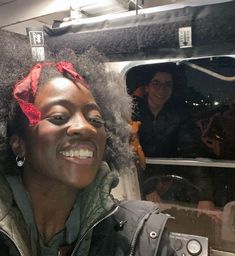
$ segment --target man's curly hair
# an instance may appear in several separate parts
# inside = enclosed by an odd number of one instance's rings
[[[105,63],[107,59],[94,49],[90,49],[83,54],[78,56],[70,49],[65,49],[55,53],[50,52],[46,49],[47,56],[45,61],[56,61],[65,60],[72,63],[79,74],[83,76],[88,83],[91,92],[101,110],[103,118],[105,122],[105,126],[108,137],[105,153],[105,159],[111,168],[120,171],[129,168],[131,160],[132,154],[129,144],[129,136],[130,128],[128,122],[131,118],[131,100],[124,87],[123,82],[120,76],[112,72]],[[9,146],[9,137],[14,133],[24,137],[24,128],[28,121],[13,98],[12,93],[13,88],[17,81],[28,75],[30,68],[36,63],[32,61],[31,50],[27,41],[24,37],[7,32],[1,30],[0,37],[0,130],[0,156],[1,166],[4,166],[3,173],[12,173],[12,168],[15,169],[15,157]],[[50,68],[45,68],[39,82],[39,86],[57,75],[54,69]]]

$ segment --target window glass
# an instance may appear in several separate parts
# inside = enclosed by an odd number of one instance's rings
[[[142,122],[139,132],[140,142],[147,157],[168,157],[191,158],[202,157],[222,160],[235,160],[235,81],[226,81],[213,77],[220,75],[230,77],[235,75],[235,58],[221,57],[220,58],[196,60],[189,62],[206,69],[208,73],[215,72],[213,76],[197,70],[185,64],[177,65],[173,63],[136,66],[127,72],[127,87],[128,91],[133,97],[135,107],[133,113],[133,119]],[[154,76],[154,71],[159,71],[157,75]],[[168,77],[163,75],[168,72]],[[170,82],[173,86],[167,86]]]
[[[217,168],[212,167],[160,165],[147,164],[145,171],[141,171],[140,183],[143,199],[153,201],[159,203],[162,210],[176,218],[169,221],[167,225],[170,231],[173,232],[202,236],[208,238],[210,247],[217,250],[235,252],[234,242],[235,234],[234,235],[235,225],[234,219],[235,213],[235,170],[232,168]]]
[[[231,82],[221,80],[199,71],[194,70],[187,66],[186,70],[187,82],[188,86],[186,95],[186,102],[190,107],[194,116],[195,121],[201,132],[201,137],[204,143],[209,149],[213,155],[213,158],[220,159],[228,159],[235,160],[235,81]],[[213,60],[207,60],[195,61],[195,63],[203,67],[207,68],[220,74],[229,77],[235,76],[235,62],[233,58],[216,58]]]
[[[235,81],[229,81],[235,74],[235,59],[227,57],[219,58],[195,60],[179,65],[172,63],[148,65],[144,65],[132,68],[127,74],[127,88],[129,93],[133,98],[134,105],[133,120],[140,121],[140,127],[138,132],[139,142],[142,148],[142,153],[137,146],[135,151],[141,195],[143,199],[159,203],[163,211],[175,217],[166,224],[171,232],[195,235],[208,238],[209,249],[235,253],[235,170],[234,166],[235,154]],[[143,154],[150,160],[164,160],[166,164],[151,164],[149,160],[144,168]],[[185,164],[181,161],[189,158],[199,162],[193,166]],[[203,165],[202,161],[217,164],[213,165]],[[197,71],[198,67],[206,69],[205,72]],[[196,69],[190,64],[197,64]],[[218,78],[225,75],[224,80]],[[172,160],[178,163],[173,164]]]

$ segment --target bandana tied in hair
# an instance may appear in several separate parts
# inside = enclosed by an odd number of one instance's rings
[[[41,113],[34,105],[35,96],[37,91],[38,87],[39,80],[42,69],[46,66],[54,66],[62,75],[66,74],[71,76],[72,80],[76,83],[77,82],[87,88],[89,87],[84,78],[76,72],[71,63],[65,61],[61,61],[57,63],[50,62],[44,63],[39,63],[32,67],[28,76],[19,81],[15,86],[13,90],[13,96],[19,105],[22,111],[28,119],[31,126],[35,126],[40,121],[41,117]]]

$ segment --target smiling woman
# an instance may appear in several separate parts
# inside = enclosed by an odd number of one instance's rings
[[[117,171],[129,170],[132,156],[129,145],[129,125],[131,110],[130,98],[121,85],[118,76],[106,70],[103,64],[105,60],[96,50],[92,49],[79,56],[70,50],[64,50],[56,54],[49,53],[46,62],[32,63],[27,45],[23,40],[11,35],[2,33],[0,52],[1,83],[0,90],[1,99],[0,120],[0,149],[1,153],[0,166],[3,175],[0,178],[0,206],[2,210],[0,215],[0,255],[21,255],[25,256],[56,255],[116,255],[146,255],[146,249],[149,255],[173,255],[174,253],[169,244],[168,233],[163,227],[169,216],[159,213],[157,206],[149,202],[119,202],[111,196],[110,191],[117,183]],[[159,231],[158,239],[149,239],[147,230],[151,230],[150,237]]]

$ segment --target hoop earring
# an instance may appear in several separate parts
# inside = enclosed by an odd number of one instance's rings
[[[18,154],[16,157],[16,163],[18,167],[22,167],[24,164],[25,160],[25,156],[21,158],[20,157]]]

